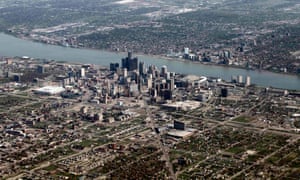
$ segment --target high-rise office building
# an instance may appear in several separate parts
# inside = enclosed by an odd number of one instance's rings
[[[127,68],[124,68],[123,70],[123,74],[124,78],[127,78],[128,75]]]
[[[221,91],[221,97],[228,97],[228,89],[226,88],[222,88]]]
[[[119,63],[110,63],[110,71],[116,71],[119,67]]]
[[[184,49],[184,54],[187,55],[189,54],[189,49],[190,48],[186,47]]]
[[[144,62],[140,62],[139,65],[139,74],[140,76],[144,76],[146,74],[145,71],[145,66]]]
[[[165,66],[162,66],[161,71],[161,75],[164,77],[166,77],[167,71],[167,66],[163,65]]]
[[[167,80],[168,88],[169,90],[173,91],[175,88],[175,80],[172,78]]]
[[[81,68],[80,75],[81,77],[85,77],[85,69],[83,68]]]
[[[239,84],[243,83],[243,77],[244,76],[240,75],[238,77],[238,83],[241,83]]]
[[[138,58],[134,57],[136,58],[132,58],[132,53],[130,52],[128,52],[128,57],[122,59],[122,68],[127,68],[128,71],[133,71],[138,69]]]
[[[248,76],[246,78],[246,83],[245,84],[246,86],[250,86],[251,84],[251,78],[252,77]]]
[[[41,74],[45,73],[45,69],[44,66],[40,65],[38,66],[37,67],[37,72]]]

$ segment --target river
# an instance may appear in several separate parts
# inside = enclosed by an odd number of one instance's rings
[[[12,57],[19,56],[28,56],[34,58],[62,61],[75,62],[108,66],[110,62],[120,62],[122,57],[126,56],[126,54],[98,50],[82,49],[78,49],[44,44],[16,38],[6,34],[0,33],[0,56]],[[300,90],[300,76],[280,74],[264,71],[255,71],[221,66],[205,65],[191,62],[175,61],[140,55],[138,55],[139,61],[144,61],[146,65],[155,65],[159,67],[163,65],[167,65],[169,71],[173,71],[178,73],[200,75],[206,76],[219,77],[225,80],[229,81],[232,76],[242,75],[242,76],[251,76],[251,82],[257,85],[265,87],[269,87],[269,86],[286,89]]]

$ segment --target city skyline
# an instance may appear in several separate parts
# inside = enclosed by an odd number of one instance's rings
[[[0,178],[9,180],[22,179],[87,179],[164,179],[168,180],[211,179],[299,179],[300,169],[300,52],[300,3],[296,0],[270,0],[260,1],[238,0],[146,0],[23,0],[1,0],[0,8]]]

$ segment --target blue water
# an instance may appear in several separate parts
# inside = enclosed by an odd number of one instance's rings
[[[120,62],[122,57],[127,55],[123,53],[118,53],[96,50],[82,49],[68,48],[59,46],[49,45],[38,43],[16,38],[12,36],[0,33],[0,56],[6,56],[10,57],[21,56],[26,56],[43,59],[62,61],[76,62],[109,66],[109,62]],[[267,87],[271,86],[279,88],[288,89],[300,90],[300,76],[281,74],[263,71],[257,71],[233,68],[227,67],[207,65],[200,64],[189,62],[185,62],[169,60],[146,56],[138,56],[140,61],[144,61],[146,65],[155,65],[159,67],[163,65],[167,65],[169,71],[173,71],[178,73],[199,75],[204,76],[208,76],[219,77],[225,80],[230,80],[232,76],[242,75],[251,77],[251,82],[260,86]]]

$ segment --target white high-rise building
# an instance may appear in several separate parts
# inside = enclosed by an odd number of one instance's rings
[[[83,77],[85,77],[85,69],[83,68],[81,68],[80,76]]]
[[[184,50],[184,54],[189,54],[189,48],[185,47]]]
[[[248,76],[246,78],[246,83],[245,84],[246,86],[250,86],[251,84],[251,78],[252,77]]]
[[[128,74],[127,68],[124,68],[123,70],[123,74],[124,78],[127,78]]]
[[[239,84],[243,83],[243,77],[244,76],[240,75],[238,77],[238,83],[241,83]]]
[[[147,80],[147,88],[152,88],[152,77],[148,77]]]

